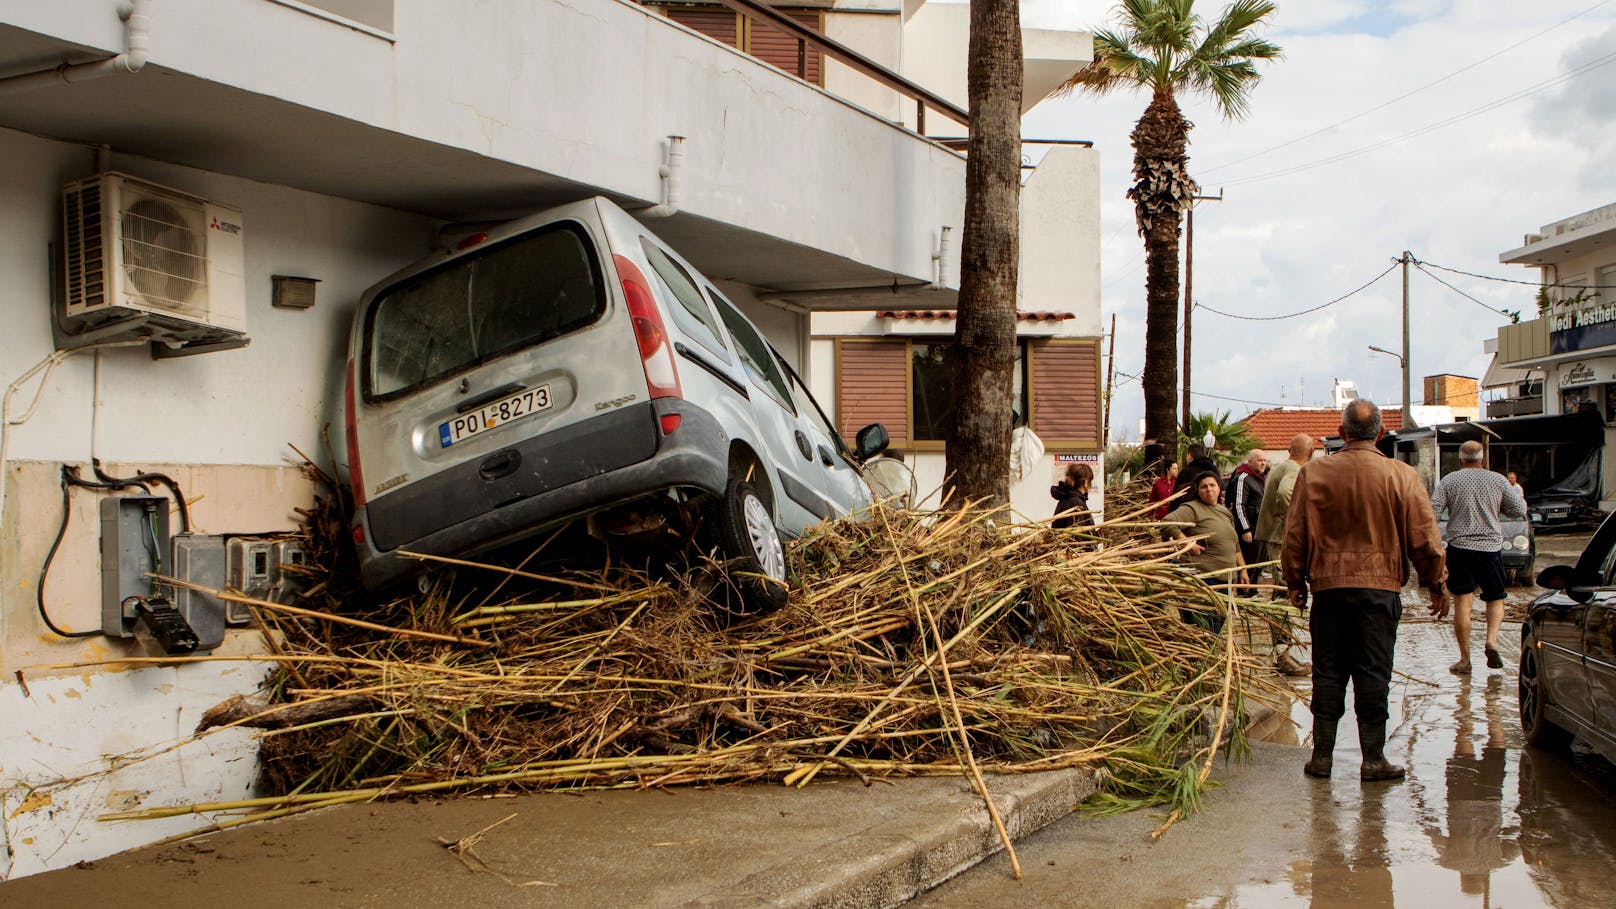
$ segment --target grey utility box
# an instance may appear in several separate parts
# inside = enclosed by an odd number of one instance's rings
[[[123,608],[123,602],[133,596],[150,597],[154,592],[154,584],[148,573],[166,574],[172,569],[167,563],[169,548],[169,499],[161,496],[124,496],[104,498],[100,501],[102,598],[102,632],[110,636],[127,638],[135,636],[136,611]]]
[[[223,588],[227,567],[227,537],[215,534],[180,533],[173,538],[174,578],[216,589]],[[193,629],[198,639],[198,650],[212,650],[222,643],[228,622],[230,604],[207,592],[175,588],[174,604]]]

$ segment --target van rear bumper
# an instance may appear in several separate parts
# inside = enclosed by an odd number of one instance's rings
[[[475,463],[466,470],[423,479],[368,503],[356,511],[355,526],[362,529],[364,542],[357,545],[361,581],[367,589],[376,589],[413,575],[426,566],[400,552],[459,557],[497,546],[594,512],[671,489],[686,488],[713,495],[723,494],[728,477],[728,437],[717,420],[705,410],[683,399],[663,398],[613,411],[569,428],[560,438],[539,437],[511,446],[529,479],[540,478],[538,490],[510,501],[493,502],[460,520],[442,526],[442,516],[457,499],[484,499],[488,479],[477,474]],[[680,426],[670,435],[661,432],[661,417],[678,414]],[[380,536],[373,531],[372,521],[384,529]],[[541,482],[548,475],[554,483]]]

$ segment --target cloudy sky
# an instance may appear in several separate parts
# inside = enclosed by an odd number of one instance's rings
[[[1247,120],[1228,124],[1201,98],[1179,98],[1192,122],[1191,167],[1204,192],[1226,196],[1197,208],[1194,289],[1198,305],[1244,316],[1280,316],[1322,305],[1376,278],[1405,248],[1425,262],[1489,276],[1532,279],[1536,270],[1499,264],[1497,257],[1546,224],[1616,201],[1616,0],[1280,0],[1267,37],[1284,47],[1285,59],[1265,67]],[[1383,405],[1401,401],[1398,360],[1368,351],[1367,346],[1401,349],[1401,280],[1395,269],[1365,291],[1309,315],[1275,321],[1243,321],[1198,309],[1193,320],[1195,411],[1228,411],[1237,419],[1259,406],[1327,403],[1334,378],[1349,379]],[[1046,100],[1023,120],[1027,138],[1092,139],[1102,153],[1102,299],[1106,323],[1116,313],[1118,387],[1112,421],[1112,436],[1138,439],[1142,402],[1137,376],[1143,363],[1144,258],[1126,193],[1132,163],[1128,135],[1148,99],[1132,93],[1103,98],[1076,96]],[[1480,377],[1489,362],[1481,346],[1507,318],[1482,306],[1535,313],[1532,288],[1433,271],[1475,302],[1418,271],[1411,271],[1413,396],[1418,403],[1425,374],[1454,373]],[[1113,0],[1022,0],[1025,27],[1090,28],[1112,25]],[[1223,4],[1202,0],[1203,15],[1215,15]]]

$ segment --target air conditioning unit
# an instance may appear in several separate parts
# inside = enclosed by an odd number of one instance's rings
[[[109,172],[66,184],[63,189],[64,238],[61,306],[57,323],[57,345],[62,348],[126,340],[151,340],[155,356],[176,355],[246,346],[243,217],[239,210],[119,173]]]

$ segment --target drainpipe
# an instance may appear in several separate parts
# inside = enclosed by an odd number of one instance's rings
[[[147,0],[131,0],[118,6],[118,14],[125,24],[126,51],[115,56],[79,64],[63,64],[53,68],[0,79],[0,94],[13,94],[57,84],[77,84],[117,72],[136,73],[145,66],[149,54]]]
[[[944,290],[944,272],[946,265],[946,258],[949,251],[949,243],[952,227],[945,225],[941,227],[937,246],[933,253],[932,258],[934,262],[934,279],[930,287],[935,290]]]
[[[666,161],[659,169],[662,185],[663,199],[661,203],[640,210],[636,213],[645,218],[664,218],[676,214],[679,210],[680,169],[684,155],[683,148],[685,137],[677,135],[669,135]]]

